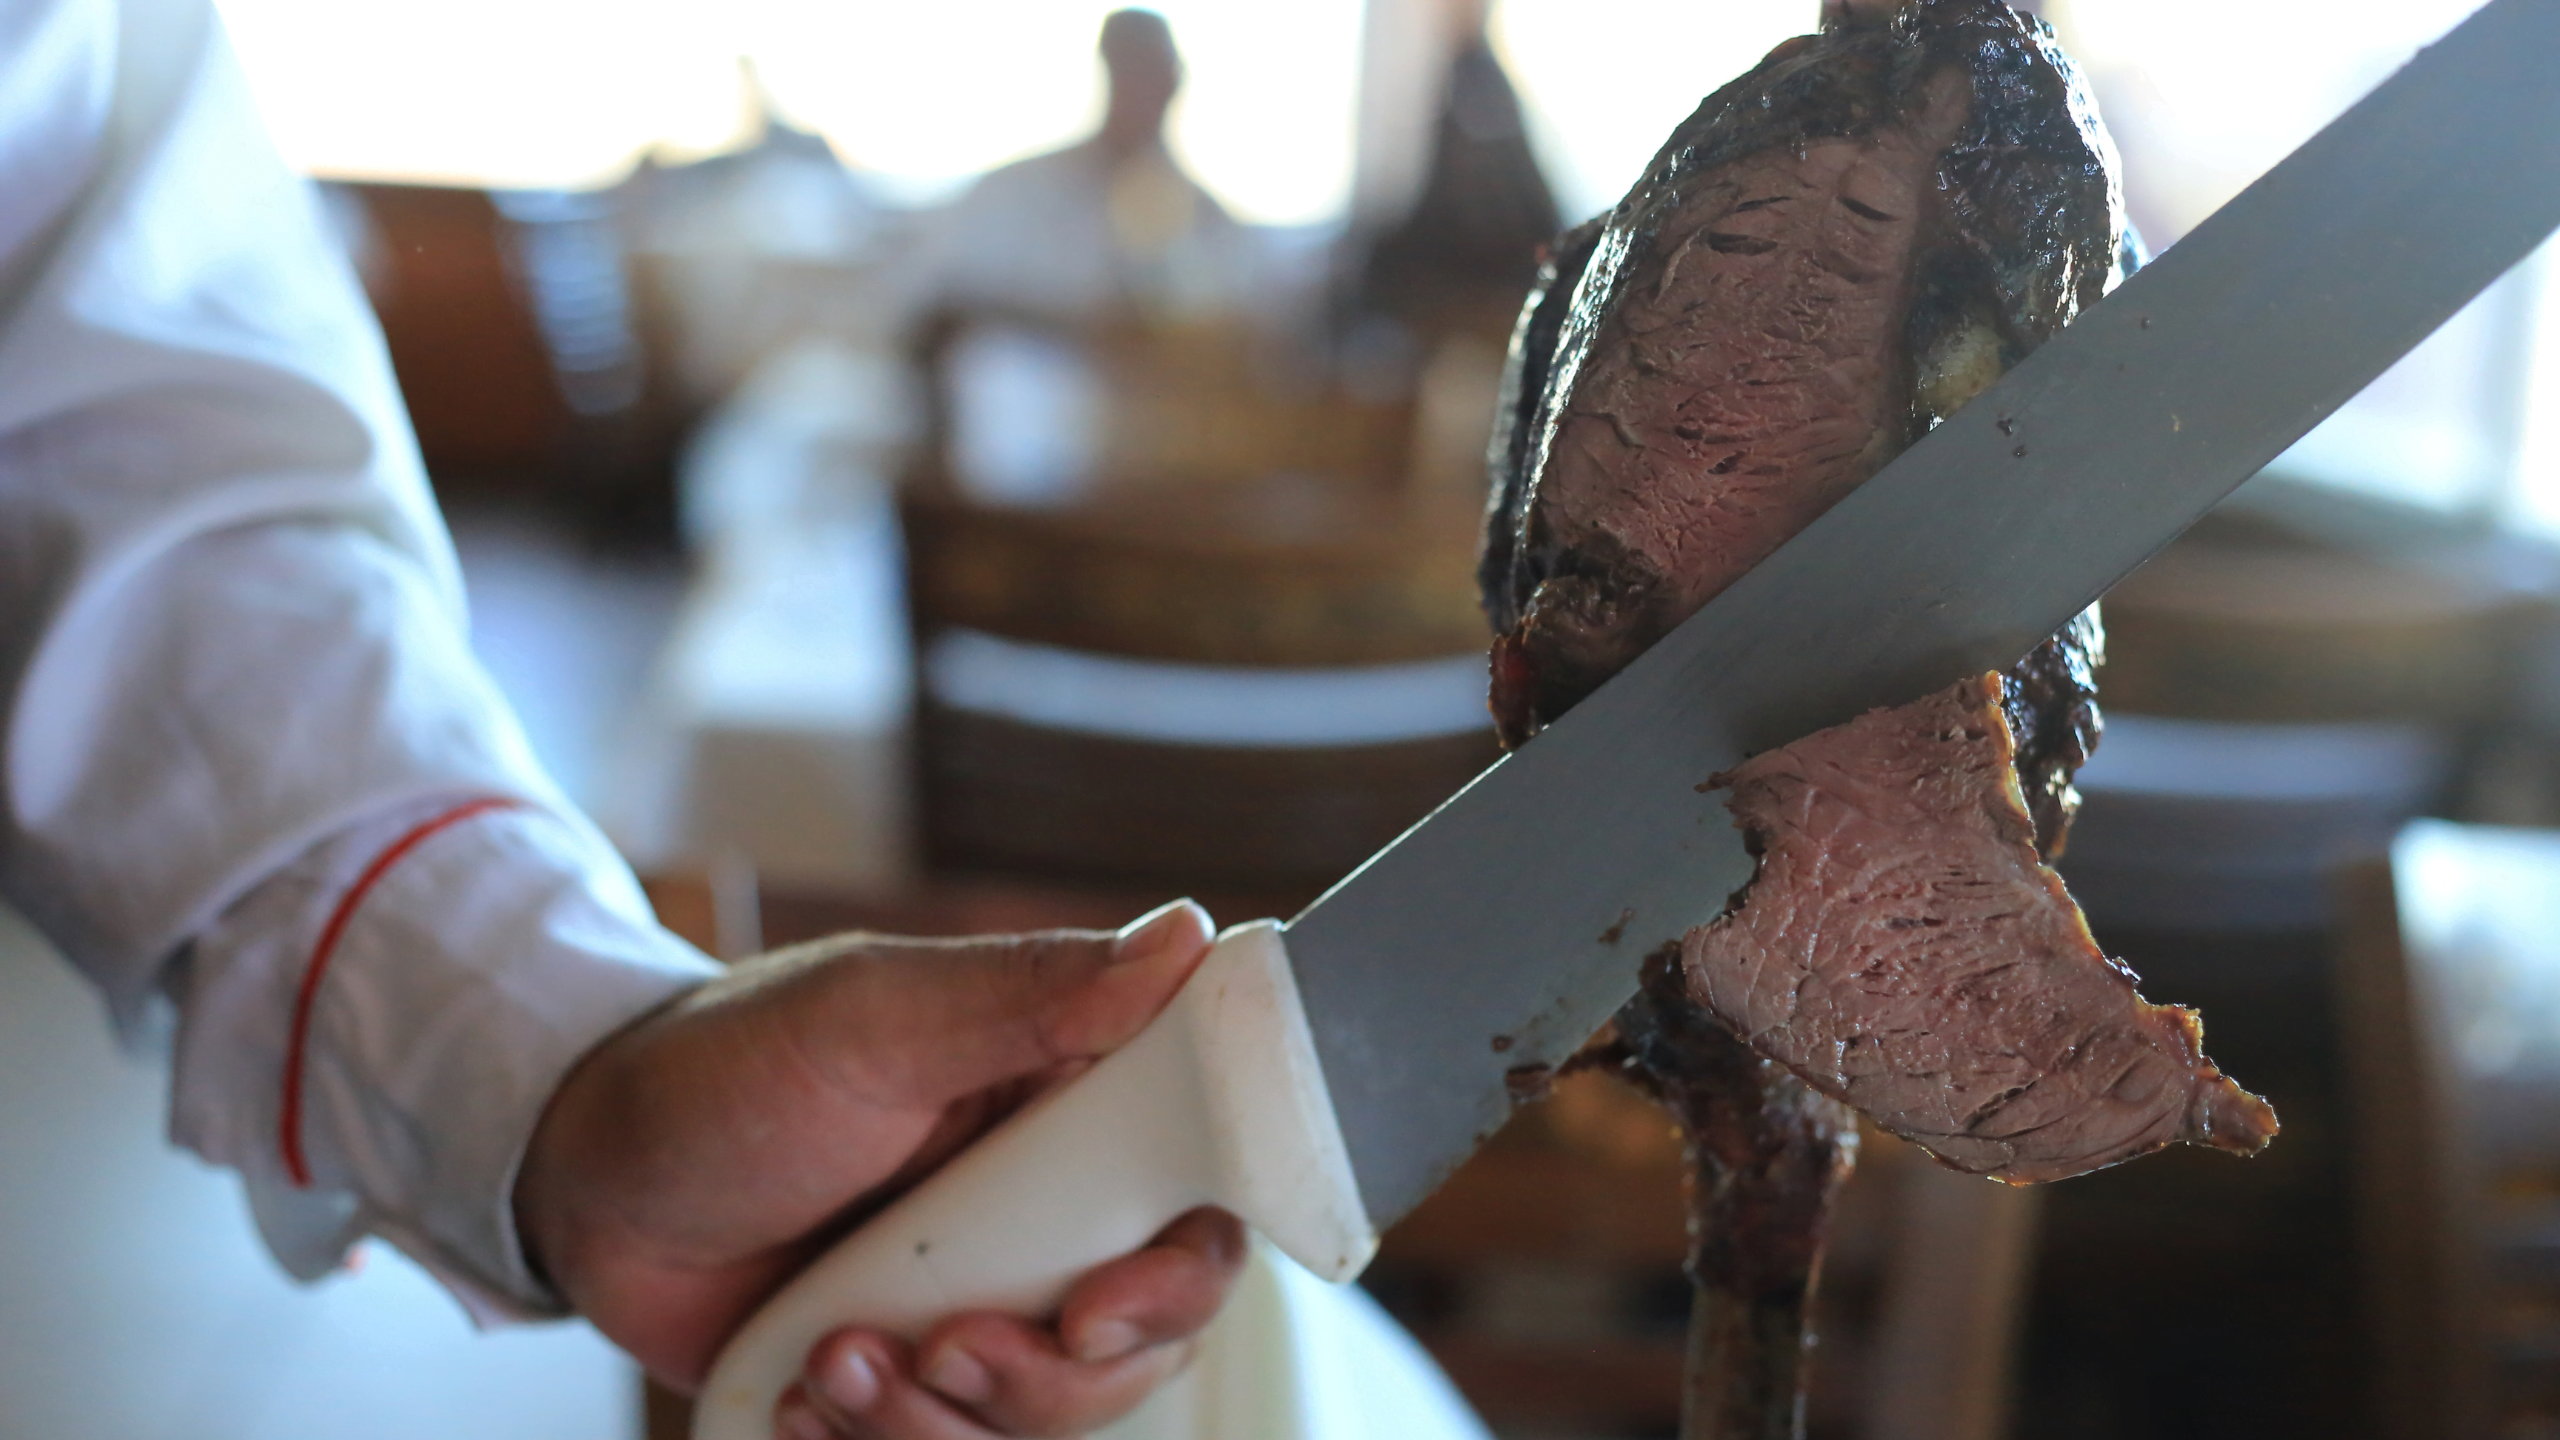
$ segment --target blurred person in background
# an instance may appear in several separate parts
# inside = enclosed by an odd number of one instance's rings
[[[1445,17],[1450,47],[1421,187],[1403,216],[1368,240],[1353,279],[1351,306],[1357,315],[1388,318],[1408,329],[1418,350],[1453,332],[1481,337],[1496,348],[1505,345],[1537,267],[1539,251],[1563,226],[1555,197],[1532,151],[1518,95],[1488,37],[1489,0],[1450,0]]]
[[[1105,17],[1097,47],[1107,76],[1107,105],[1099,128],[1082,142],[991,170],[933,220],[926,236],[914,294],[919,305],[1020,312],[1067,322],[1113,316],[1178,317],[1245,309],[1254,298],[1256,276],[1249,234],[1177,161],[1165,141],[1166,116],[1183,82],[1183,65],[1168,22],[1152,11],[1124,8]]]
[[[375,327],[307,187],[277,156],[206,0],[0,0],[0,890],[98,987],[128,1037],[175,1029],[170,1130],[178,1142],[240,1175],[259,1227],[283,1266],[305,1279],[332,1271],[367,1234],[386,1238],[436,1274],[482,1322],[579,1313],[667,1381],[697,1382],[734,1327],[818,1249],[1054,1077],[1126,1041],[1189,975],[1211,934],[1197,906],[1171,905],[1125,930],[930,943],[851,937],[745,963],[727,973],[659,926],[624,863],[543,773],[467,644],[460,581]],[[825,1339],[776,1419],[780,1436],[972,1437],[1082,1432],[1122,1414],[1177,1368],[1237,1274],[1244,1238],[1229,1216],[1195,1212],[1139,1253],[1089,1274],[1050,1325],[985,1314],[953,1318],[915,1346],[858,1330]],[[1095,156],[1148,152],[1177,72],[1161,22],[1137,16],[1105,32],[1119,97]]]

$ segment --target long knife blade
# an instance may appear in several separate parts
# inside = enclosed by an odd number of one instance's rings
[[[2560,2],[2493,0],[1524,748],[1499,763],[1290,923],[1286,940],[1369,1214],[1381,1227],[1408,1211],[1508,1116],[1514,1072],[1565,1059],[1632,994],[1638,958],[1716,916],[1753,868],[1718,799],[1695,788],[1749,753],[2015,661],[2365,385],[2560,225]]]

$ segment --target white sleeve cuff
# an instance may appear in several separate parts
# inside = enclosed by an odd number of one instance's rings
[[[657,924],[635,881],[604,840],[582,822],[515,803],[456,797],[397,809],[340,832],[253,890],[199,937],[173,980],[182,1015],[174,1070],[173,1137],[210,1161],[239,1171],[266,1242],[289,1271],[308,1280],[336,1268],[363,1235],[381,1235],[437,1275],[481,1324],[563,1313],[561,1301],[528,1267],[513,1224],[512,1187],[535,1123],[565,1072],[596,1042],[714,972],[710,960]]]

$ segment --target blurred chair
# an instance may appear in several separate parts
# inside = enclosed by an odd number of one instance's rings
[[[485,495],[555,504],[603,536],[663,540],[672,534],[671,462],[679,426],[657,372],[644,309],[632,283],[612,195],[603,192],[499,191],[381,183],[345,183],[326,192],[378,316],[426,464],[441,493]]]
[[[920,801],[929,862],[1019,873],[1307,890],[1338,878],[1496,758],[1482,708],[1483,627],[1473,596],[1474,516],[1443,497],[1420,500],[1401,485],[1410,406],[1364,401],[1287,374],[1244,327],[1084,325],[983,313],[943,316],[919,348],[927,425],[902,489],[911,616],[918,644]]]
[[[2279,1249],[2334,1230],[2332,1265],[2352,1268],[2362,1295],[2363,1372],[2312,1374],[2296,1356],[2270,1355],[2266,1387],[2345,1386],[2378,1433],[2393,1440],[2490,1435],[2480,1334],[2463,1144],[2452,1135],[2453,1084],[2395,908],[2394,838],[2413,817],[2447,805],[2482,735],[2493,732],[2514,694],[2520,597],[2478,553],[2482,537],[2348,528],[2349,505],[2317,505],[2295,515],[2264,503],[2211,517],[2108,595],[2107,736],[2080,781],[2087,802],[2061,867],[2103,937],[2142,935],[2171,955],[2182,945],[2223,957],[2216,993],[2336,1030],[2315,1066],[2261,1079],[2294,1129],[2266,1162],[2335,1178],[2291,1191],[2264,1175],[2273,1208],[2248,1216],[2240,1176],[2197,1181],[2144,1223],[2170,1249],[2218,1226],[2227,1243]],[[2213,1279],[2130,1301],[2159,1308],[2215,1305]],[[2288,962],[2306,944],[2331,956],[2326,972]],[[2248,1055],[2213,1047],[2245,1084],[2254,1074]],[[2166,1000],[2200,973],[2172,970]],[[2284,1324],[2284,1300],[2272,1301],[2269,1323]],[[2049,1256],[2057,1274],[2076,1261]]]
[[[2383,544],[2314,536],[2253,515],[2215,515],[2131,575],[2107,596],[2108,662],[2102,678],[2107,702],[2114,709],[2221,721],[2278,723],[2393,720],[2456,726],[2476,719],[2504,700],[2512,685],[2513,640],[2523,597],[2505,581],[2486,544],[2450,536],[2424,553],[2392,554]]]
[[[553,376],[549,353],[515,273],[509,225],[487,192],[460,188],[354,183],[330,189],[385,336],[421,448],[432,473],[491,485],[533,482],[553,459],[556,439],[569,420],[569,409]]]
[[[2472,539],[2324,535],[2247,509],[2212,516],[2121,583],[2106,599],[2107,659],[2100,678],[2108,731],[2079,783],[2088,800],[2061,868],[2101,924],[2220,931],[2318,930],[2332,920],[2339,867],[2379,857],[2402,821],[2445,803],[2482,734],[2492,731],[2518,685],[2516,634],[2529,608]]]
[[[1655,1103],[1602,1074],[1567,1075],[1544,1103],[1527,1108],[1388,1236],[1366,1282],[1418,1334],[1490,1424],[1501,1433],[1669,1436],[1678,1426],[1690,1288],[1680,1267],[1688,1244],[1680,1144]],[[1857,1170],[1841,1195],[1816,1303],[1817,1349],[1807,1401],[1808,1434],[1816,1440],[1995,1440],[2006,1433],[2021,1308],[2039,1193],[1945,1171],[1908,1144],[1869,1130]]]
[[[2354,1072],[2359,1217],[2370,1325],[2387,1436],[2537,1440],[2560,1433],[2560,940],[2560,832],[2426,822],[2408,827],[2385,862],[2355,871],[2346,890],[2349,918],[2337,955],[2343,1038],[2359,1060]]]

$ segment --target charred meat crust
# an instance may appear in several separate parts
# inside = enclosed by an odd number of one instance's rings
[[[1516,322],[1499,384],[1495,423],[1488,446],[1489,496],[1481,538],[1478,571],[1479,593],[1495,632],[1512,630],[1519,618],[1510,581],[1518,516],[1525,510],[1532,438],[1537,432],[1536,413],[1546,396],[1558,337],[1575,290],[1595,248],[1605,216],[1587,221],[1551,241],[1539,254],[1537,274]]]
[[[2002,676],[2002,710],[2015,744],[2015,770],[2026,807],[2033,820],[2037,852],[2046,862],[2059,858],[2081,801],[2072,778],[2095,750],[2102,731],[2102,718],[2096,699],[2096,667],[2103,663],[2104,635],[2097,607],[2093,605]]]

